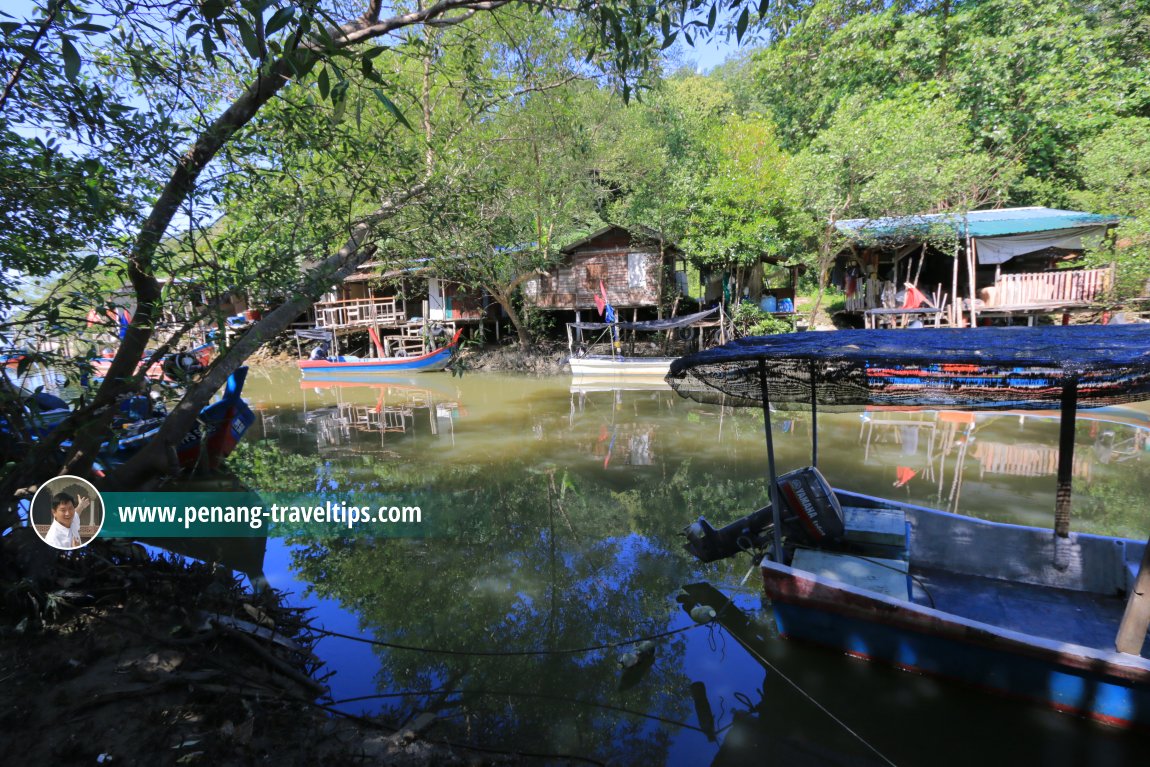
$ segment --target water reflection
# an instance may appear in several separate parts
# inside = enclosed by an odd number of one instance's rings
[[[424,540],[300,540],[290,542],[291,588],[322,604],[321,623],[346,624],[351,613],[363,636],[436,653],[377,646],[374,691],[365,692],[363,676],[345,672],[330,680],[345,709],[380,713],[397,722],[417,710],[440,715],[439,735],[529,751],[635,764],[762,763],[764,746],[790,737],[807,763],[867,763],[876,756],[722,632],[694,626],[674,598],[683,584],[706,579],[728,593],[740,590],[747,561],[700,566],[682,552],[677,532],[700,513],[723,522],[761,505],[766,497],[762,413],[685,401],[659,386],[636,389],[492,376],[421,376],[412,381],[302,388],[285,371],[248,383],[262,416],[262,433],[246,449],[251,480],[258,488],[426,493],[425,514],[451,519],[452,535]],[[872,413],[819,414],[821,467],[831,482],[851,490],[1029,524],[1049,524],[1055,484],[1044,454],[1058,439],[1058,420],[1020,414]],[[1097,761],[1128,754],[1129,739],[1052,714],[774,640],[767,631],[764,652],[812,695],[900,763],[1015,763],[1025,747],[996,752],[990,737],[969,737],[971,745],[939,752],[956,730],[987,729],[1031,746],[1053,734]],[[1150,485],[1144,423],[1111,419],[1081,422],[1077,436],[1075,529],[1145,536],[1142,499]],[[779,411],[771,418],[780,471],[809,463],[810,421],[806,414]],[[651,665],[626,675],[619,664],[629,638],[679,631],[658,640]],[[750,614],[769,617],[759,604],[752,578],[740,603]],[[391,407],[402,414],[405,430],[387,431],[382,414]],[[342,670],[343,646],[331,639],[332,666]],[[712,711],[714,741],[700,696]]]

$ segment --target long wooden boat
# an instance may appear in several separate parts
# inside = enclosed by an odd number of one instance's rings
[[[750,548],[759,552],[764,588],[782,635],[917,672],[949,678],[1114,725],[1150,728],[1150,660],[1144,652],[1150,618],[1150,546],[1141,541],[1076,533],[1069,530],[1075,408],[1106,406],[1150,398],[1150,333],[1135,326],[1081,326],[1071,327],[811,333],[748,339],[676,361],[667,380],[679,393],[706,402],[716,395],[764,408],[772,504],[717,531],[701,518],[687,529],[687,549],[706,562]],[[785,401],[811,403],[813,421],[819,406],[922,405],[952,409],[1041,410],[1057,403],[1061,414],[1058,490],[1053,530],[996,523],[831,488],[817,471],[817,430],[812,426],[812,466],[779,476],[774,465],[769,403]]]
[[[255,415],[241,395],[248,370],[247,366],[241,366],[228,379],[224,391],[219,400],[201,409],[197,424],[176,447],[176,457],[181,468],[188,471],[201,468],[211,470],[218,468],[222,460],[231,453],[255,420]],[[124,462],[147,445],[159,430],[165,415],[125,422],[122,426],[123,435],[113,443],[104,446],[101,451],[101,459],[108,467]]]
[[[568,324],[568,337],[571,354],[568,360],[572,375],[576,379],[586,377],[627,379],[634,378],[664,378],[669,372],[671,363],[679,357],[652,356],[648,357],[622,354],[619,339],[619,331],[665,332],[674,330],[693,329],[702,324],[709,323],[719,308],[704,311],[685,316],[653,321],[601,323],[593,322],[577,322]],[[602,336],[609,336],[611,354],[590,354],[582,344],[576,344],[576,337],[584,331],[601,331]]]
[[[668,374],[672,363],[677,357],[638,357],[599,355],[589,355],[581,357],[570,357],[569,364],[573,377],[578,378],[616,379],[621,378],[641,378],[661,380]]]
[[[460,328],[447,345],[423,355],[408,357],[388,357],[362,358],[350,356],[340,356],[333,359],[299,360],[299,366],[304,380],[323,380],[357,378],[372,375],[403,375],[409,373],[420,373],[441,371],[447,368],[455,354],[462,331]]]

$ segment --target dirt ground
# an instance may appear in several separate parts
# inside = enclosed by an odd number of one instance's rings
[[[4,591],[0,614],[0,765],[255,765],[373,764],[412,767],[439,765],[520,764],[516,759],[436,742],[433,718],[414,714],[408,722],[392,723],[342,716],[324,706],[323,665],[311,654],[312,636],[305,611],[288,606],[275,591],[252,594],[229,571],[175,558],[151,559],[138,544],[98,540],[81,552],[58,553],[25,536],[26,527],[0,540],[0,566]]]

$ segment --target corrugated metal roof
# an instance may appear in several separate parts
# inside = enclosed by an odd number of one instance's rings
[[[861,235],[881,239],[909,239],[940,228],[953,230],[961,236],[990,237],[1077,228],[1085,226],[1116,225],[1120,220],[1118,216],[1038,207],[1025,207],[955,213],[925,214],[909,216],[843,220],[835,223],[839,231],[848,235]]]

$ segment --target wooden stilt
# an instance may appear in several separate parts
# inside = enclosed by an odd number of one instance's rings
[[[958,284],[959,246],[956,239],[954,254],[954,266],[952,274],[952,303],[951,310],[953,319],[950,324],[956,327],[961,326],[961,304],[958,294]]]
[[[976,297],[976,256],[974,239],[968,236],[967,244],[968,281],[970,299],[969,311],[971,328],[977,327],[977,312],[975,303]]]

